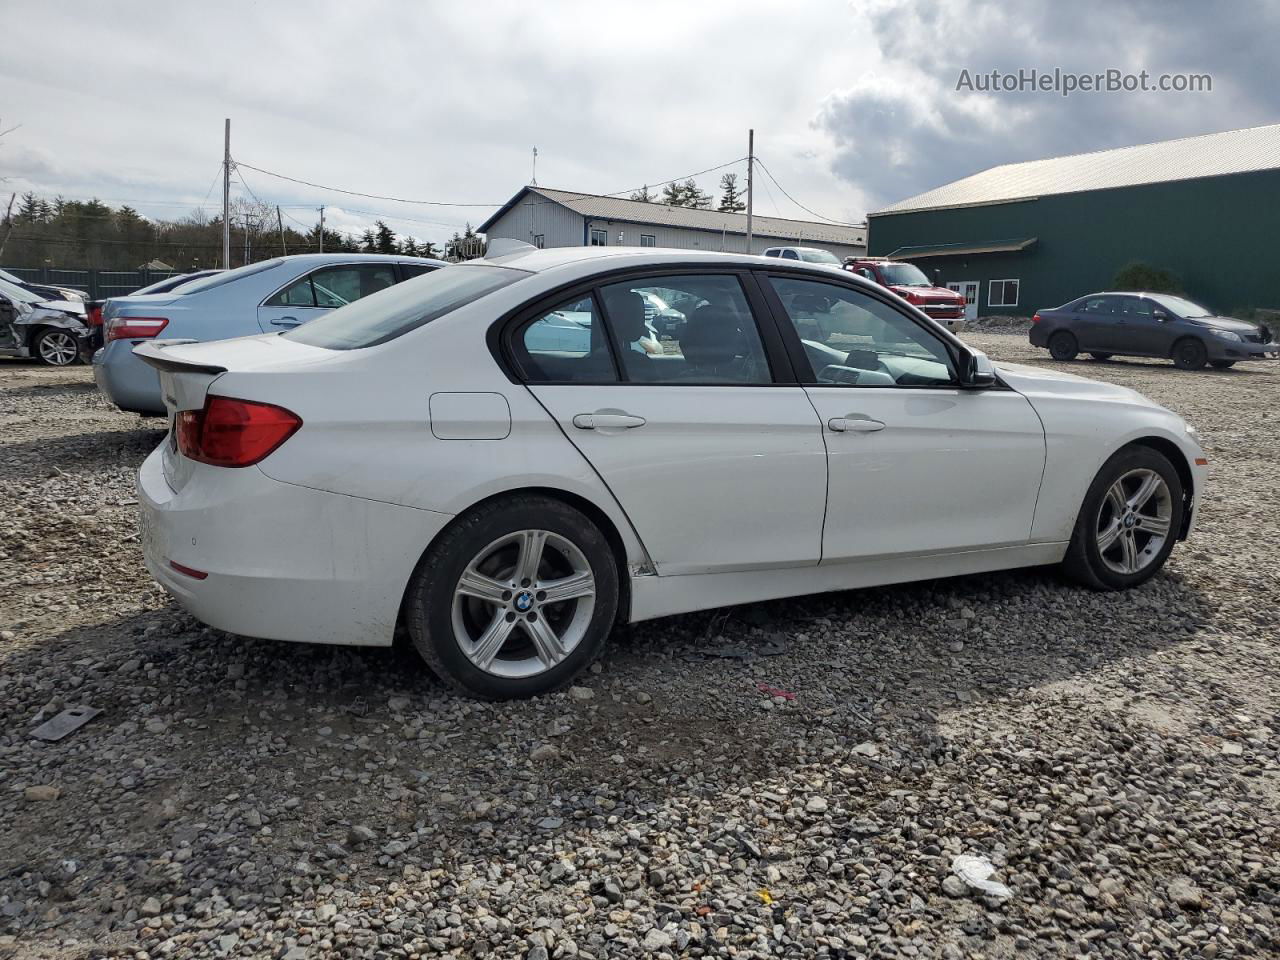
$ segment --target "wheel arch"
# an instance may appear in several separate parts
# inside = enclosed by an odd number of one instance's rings
[[[1155,435],[1147,435],[1132,440],[1120,447],[1116,452],[1133,447],[1144,447],[1161,454],[1173,465],[1183,489],[1183,509],[1182,527],[1177,536],[1178,541],[1185,540],[1188,534],[1195,492],[1194,476],[1191,465],[1184,451],[1175,443],[1167,438]]]
[[[511,488],[490,494],[474,501],[461,510],[424,545],[404,588],[397,620],[398,628],[403,625],[405,616],[404,607],[417,572],[431,548],[438,540],[462,522],[474,511],[495,502],[522,496],[542,496],[557,500],[583,513],[601,530],[609,544],[618,574],[619,587],[617,623],[622,624],[630,621],[631,597],[630,580],[631,572],[628,560],[626,543],[621,532],[608,513],[585,496],[560,488],[536,485]]]
[[[1202,337],[1193,333],[1183,333],[1174,340],[1169,349],[1168,356],[1169,360],[1175,358],[1179,346],[1184,343],[1189,342],[1193,342],[1197,344],[1204,350],[1207,358],[1209,351],[1209,343]]]

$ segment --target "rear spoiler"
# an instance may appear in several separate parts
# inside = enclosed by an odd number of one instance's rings
[[[165,348],[201,342],[191,339],[160,339],[145,341],[135,346],[132,353],[157,370],[175,372],[200,372],[213,374],[226,372],[227,368],[223,366],[196,362],[166,355]]]

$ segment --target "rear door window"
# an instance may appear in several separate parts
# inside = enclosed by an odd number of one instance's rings
[[[521,370],[528,381],[538,383],[609,383],[618,379],[608,335],[600,319],[594,298],[588,294],[567,301],[530,319],[520,326],[513,341],[514,351]]]
[[[393,265],[389,263],[375,264],[346,264],[327,267],[314,271],[311,276],[316,306],[326,308],[339,308],[394,285],[397,281]]]
[[[603,286],[600,291],[626,380],[633,382],[681,384],[771,384],[771,370],[752,309],[737,275],[682,275],[672,275],[634,279]],[[668,328],[676,331],[672,338],[661,342],[652,322],[654,300],[665,303],[669,310],[682,316],[684,321]]]
[[[295,306],[314,307],[315,303],[310,276],[305,276],[295,281],[268,299],[263,306],[276,307]]]

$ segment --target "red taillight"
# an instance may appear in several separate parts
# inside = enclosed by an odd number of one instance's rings
[[[1031,319],[1032,324],[1037,324],[1041,321],[1040,315],[1037,313],[1033,315],[1032,320]]]
[[[102,303],[88,305],[86,312],[86,325],[93,327],[102,326]]]
[[[143,339],[156,337],[165,327],[169,321],[165,318],[133,317],[114,317],[107,323],[104,336],[107,342],[122,339]]]
[[[229,467],[245,467],[261,461],[281,445],[302,426],[302,420],[290,411],[275,405],[219,396],[210,396],[202,410],[183,410],[176,415],[175,432],[179,451],[189,459],[213,465]]]

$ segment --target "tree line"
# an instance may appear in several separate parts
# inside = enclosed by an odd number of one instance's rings
[[[222,216],[210,216],[200,208],[171,220],[146,218],[128,204],[114,208],[96,199],[85,201],[41,197],[29,191],[16,201],[0,223],[0,263],[13,267],[58,267],[132,271],[157,260],[180,272],[222,266]],[[231,205],[231,268],[277,256],[319,251],[321,237],[318,223],[308,229],[271,205],[238,197]],[[323,232],[324,252],[374,253],[467,260],[482,253],[483,245],[469,223],[442,246],[399,235],[381,219],[357,237],[326,228]]]
[[[691,178],[681,182],[673,182],[666,185],[660,194],[656,195],[646,186],[630,194],[629,199],[638,201],[702,209],[712,209],[713,196],[699,187],[695,181]],[[721,199],[714,209],[722,212],[739,213],[746,209],[745,194],[739,187],[737,173],[725,173],[720,179]]]

